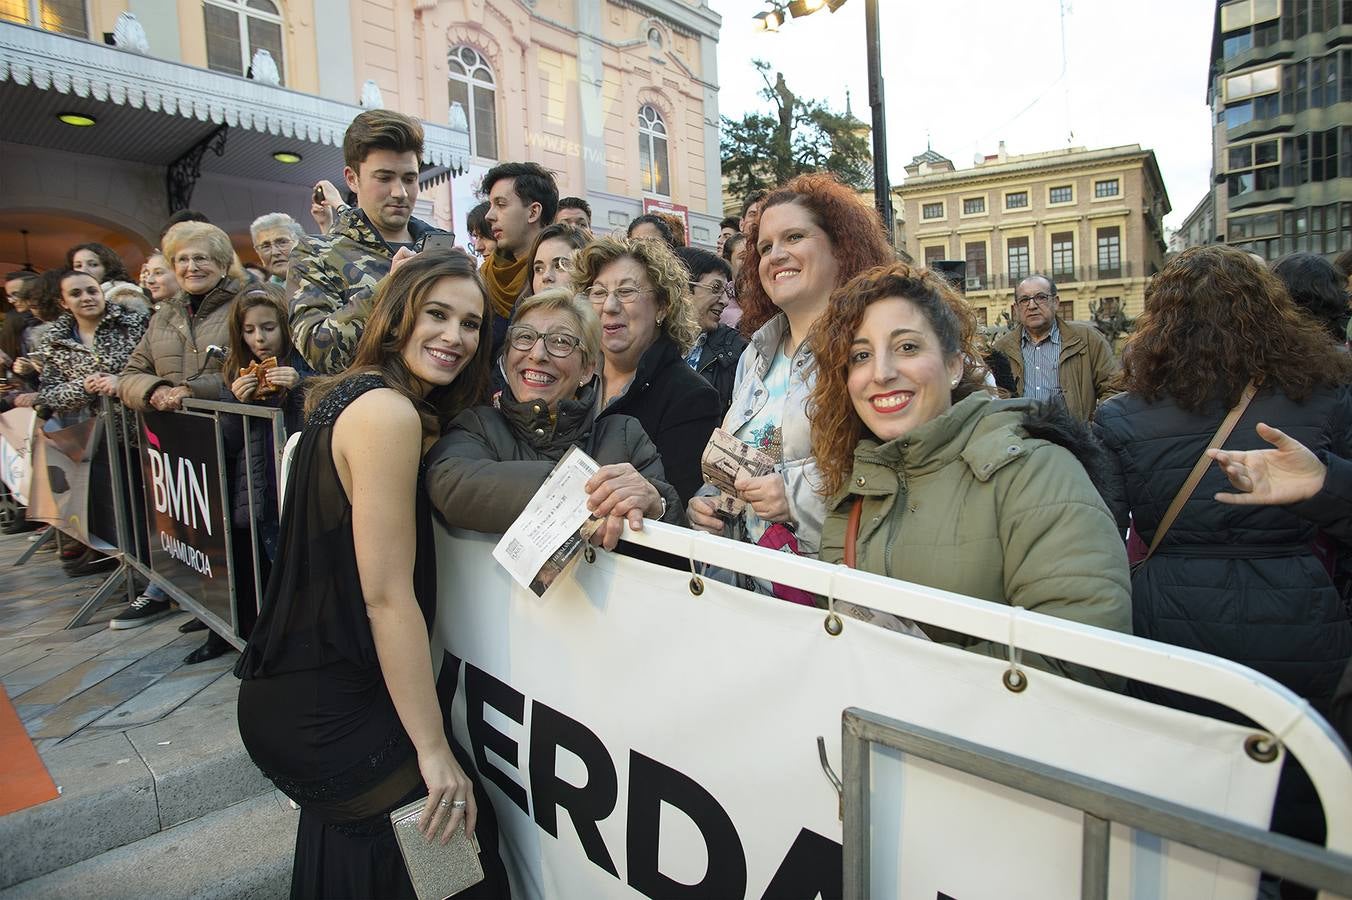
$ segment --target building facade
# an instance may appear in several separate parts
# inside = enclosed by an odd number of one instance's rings
[[[982,323],[993,326],[1010,310],[1013,291],[1021,279],[1032,273],[1049,275],[1058,283],[1063,317],[1088,321],[1099,303],[1104,313],[1119,309],[1131,317],[1142,311],[1146,281],[1163,266],[1165,251],[1163,219],[1171,207],[1153,152],[1134,145],[1093,150],[1079,148],[1019,155],[1008,155],[1002,143],[999,152],[985,157],[969,169],[956,170],[951,161],[930,149],[912,160],[899,191],[904,210],[906,252],[917,262],[930,265],[940,260],[964,261],[966,294]]]
[[[0,0],[0,212],[0,263],[54,265],[69,245],[95,234],[135,264],[154,245],[171,208],[196,207],[229,232],[247,259],[249,221],[265,212],[286,211],[308,228],[309,188],[322,177],[342,186],[341,139],[347,124],[364,106],[396,109],[423,120],[428,134],[422,190],[415,213],[466,240],[464,221],[483,173],[498,161],[534,160],[556,172],[562,194],[587,198],[598,232],[623,227],[651,201],[687,210],[692,241],[712,245],[722,204],[718,131],[716,47],[721,19],[698,0]]]
[[[1225,242],[1273,260],[1288,252],[1312,252],[1332,256],[1352,245],[1352,48],[1352,3],[1329,0],[1235,0],[1217,3],[1206,97],[1213,113],[1213,229],[1207,242]]]

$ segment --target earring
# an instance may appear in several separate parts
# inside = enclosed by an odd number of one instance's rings
[[[951,383],[951,387],[956,387],[959,383],[962,377],[958,377],[953,379]]]

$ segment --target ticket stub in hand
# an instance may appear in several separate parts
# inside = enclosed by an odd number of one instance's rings
[[[776,462],[771,456],[741,440],[721,427],[713,432],[701,458],[703,476],[706,482],[718,488],[720,493],[715,498],[715,510],[718,515],[729,518],[739,516],[745,507],[745,502],[738,498],[734,485],[739,475],[744,473],[749,477],[756,477],[767,474],[774,470]]]

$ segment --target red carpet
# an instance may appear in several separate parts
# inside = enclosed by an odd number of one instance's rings
[[[58,797],[58,792],[4,689],[0,685],[0,762],[0,804],[0,816],[45,802]]]

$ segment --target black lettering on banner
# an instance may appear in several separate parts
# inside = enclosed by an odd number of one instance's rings
[[[819,896],[824,900],[837,900],[843,894],[843,855],[841,843],[806,829],[801,829],[763,895],[761,900],[811,900]]]
[[[741,897],[745,895],[747,882],[747,862],[741,840],[727,812],[707,790],[686,775],[636,751],[630,751],[627,836],[627,868],[629,885],[646,896],[668,898]],[[707,849],[708,867],[703,879],[698,884],[688,885],[676,881],[658,871],[661,807],[664,802],[687,815],[701,833]]]
[[[936,894],[936,900],[955,900],[957,899],[941,891]]]
[[[524,695],[473,665],[466,663],[466,714],[468,731],[476,764],[481,774],[500,788],[508,798],[524,812],[529,814],[527,791],[506,773],[488,761],[485,749],[490,749],[502,759],[519,770],[518,746],[515,741],[486,722],[483,715],[485,704],[490,705],[517,723],[524,723]]]
[[[557,839],[557,806],[566,809],[588,858],[595,864],[618,878],[618,872],[596,824],[614,811],[618,795],[617,775],[608,751],[597,735],[585,726],[537,700],[532,702],[529,762],[529,781],[535,821],[547,833]],[[557,777],[557,750],[560,746],[583,760],[588,776],[580,788]]]

